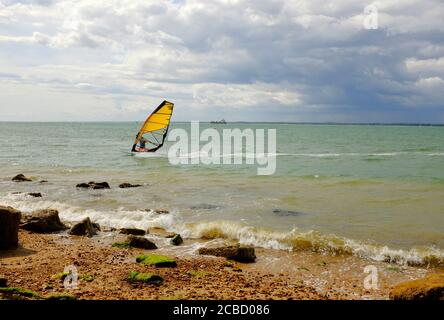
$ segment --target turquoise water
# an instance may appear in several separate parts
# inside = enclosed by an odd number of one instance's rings
[[[237,239],[244,243],[279,249],[306,249],[333,252],[347,252],[375,259],[415,263],[444,262],[444,127],[411,126],[265,124],[241,124],[215,125],[201,123],[201,130],[212,127],[219,130],[232,128],[277,129],[277,171],[272,176],[256,176],[256,165],[170,165],[167,156],[170,141],[156,154],[133,156],[129,150],[140,123],[129,123],[0,123],[0,162],[2,169],[0,184],[0,203],[12,205],[24,211],[47,207],[57,208],[64,219],[75,220],[87,215],[105,225],[142,227],[159,226],[182,232],[185,236],[213,238],[217,237]],[[75,188],[75,184],[92,180],[108,181],[114,188],[107,191],[82,191]],[[19,184],[11,182],[9,178],[18,173],[33,176],[36,182]],[[120,182],[143,183],[143,188],[125,190],[116,188]],[[168,208],[172,214],[161,217],[143,210],[147,208]],[[42,192],[45,196],[38,200],[14,192]],[[174,123],[170,130],[177,128],[190,129],[190,123]],[[50,181],[42,185],[36,181],[43,179]]]

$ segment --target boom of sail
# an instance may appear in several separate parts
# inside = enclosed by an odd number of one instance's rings
[[[132,152],[154,152],[163,146],[165,140],[167,135],[171,117],[173,112],[174,104],[170,102],[165,100],[157,107],[151,115],[147,118],[142,127],[137,135],[132,148]]]

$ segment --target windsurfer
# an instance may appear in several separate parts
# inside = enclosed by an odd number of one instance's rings
[[[143,137],[140,141],[140,149],[146,149],[146,144],[147,140],[144,138]]]
[[[139,142],[139,145],[135,144],[133,145],[132,152],[149,152],[150,150],[146,148],[146,143],[150,141],[146,140],[148,139],[142,138],[141,139]],[[136,139],[138,138],[136,135]]]
[[[165,100],[161,103],[151,115],[147,118],[142,127],[137,135],[132,148],[132,152],[154,152],[163,146],[168,130],[169,125],[173,110],[174,104]],[[149,139],[142,136],[145,134],[150,134]]]
[[[142,138],[139,143],[139,146],[137,150],[139,152],[151,152],[149,151],[151,150],[146,148],[146,143],[150,141],[146,140],[148,139]]]

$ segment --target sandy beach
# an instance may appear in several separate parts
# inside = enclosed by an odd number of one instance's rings
[[[134,248],[126,249],[112,247],[112,243],[123,240],[125,236],[115,231],[104,231],[93,237],[71,236],[64,232],[49,234],[41,234],[20,230],[19,234],[20,248],[16,250],[0,251],[0,275],[8,280],[8,286],[31,290],[41,298],[69,296],[78,299],[134,299],[138,300],[151,299],[301,299],[317,300],[334,299],[388,299],[391,287],[398,283],[423,277],[429,273],[434,273],[438,271],[418,268],[371,262],[351,256],[335,256],[310,252],[287,252],[272,250],[256,249],[257,258],[255,263],[240,263],[219,257],[203,256],[190,252],[190,246],[203,241],[187,239],[181,246],[172,246],[157,236],[147,236],[160,246],[155,250],[146,250]],[[177,267],[163,268],[143,265],[136,262],[136,256],[148,253],[162,254],[174,258],[177,263]],[[378,290],[369,290],[364,288],[363,282],[366,275],[362,270],[369,264],[377,266],[379,273]],[[128,281],[129,272],[150,273],[163,277],[163,282],[159,284],[140,283]],[[66,289],[61,274],[67,266],[75,266],[78,276],[77,289]],[[1,298],[12,299],[3,293]],[[15,295],[15,299],[28,298]]]

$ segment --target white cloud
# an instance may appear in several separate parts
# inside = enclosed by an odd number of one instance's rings
[[[439,92],[441,96],[443,96],[442,91],[444,88],[444,81],[442,78],[438,77],[432,77],[428,78],[420,78],[416,83],[416,85],[422,89],[427,90],[427,91],[432,90],[436,93],[435,89],[439,89],[440,91]]]
[[[193,85],[193,97],[197,105],[205,106],[226,107],[235,108],[250,107],[269,108],[275,106],[298,106],[301,102],[300,98],[296,90],[292,90],[286,89],[281,86],[258,83],[247,85],[243,84],[237,85],[228,85],[211,83]]]
[[[408,70],[412,72],[431,71],[444,70],[444,57],[439,57],[441,58],[433,59],[424,59],[422,60],[414,58],[408,59],[406,62],[406,66]]]
[[[112,112],[108,113],[118,119],[122,114],[144,112],[147,103],[155,104],[164,98],[172,99],[187,108],[197,108],[206,117],[220,109],[241,108],[258,111],[257,118],[267,118],[265,105],[297,113],[310,107],[315,110],[322,105],[322,121],[341,114],[340,107],[353,105],[364,110],[378,106],[398,108],[415,104],[433,106],[442,105],[439,80],[444,78],[444,44],[437,36],[444,31],[442,21],[444,7],[439,0],[382,0],[374,2],[379,10],[379,30],[363,30],[364,7],[370,3],[351,0],[322,1],[318,0],[285,1],[235,0],[200,1],[114,0],[106,1],[72,0],[48,1],[0,1],[0,86],[8,86],[9,102],[32,113],[32,108],[22,99],[11,99],[12,95],[22,96],[35,85],[41,94],[54,95],[41,108],[41,114],[51,116],[62,97],[70,97],[86,104],[93,115],[100,119],[106,104]],[[71,113],[85,114],[79,103],[72,103]],[[100,103],[88,103],[88,98],[96,102],[103,97]]]

